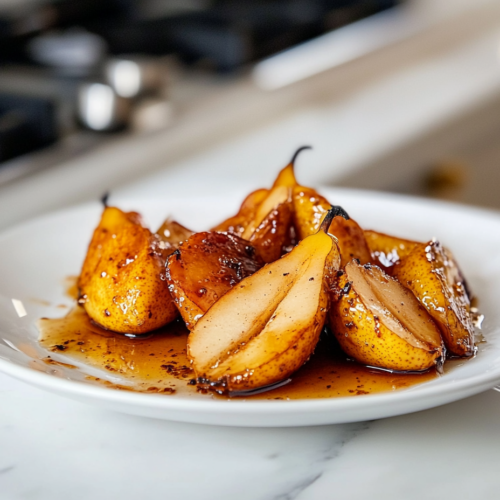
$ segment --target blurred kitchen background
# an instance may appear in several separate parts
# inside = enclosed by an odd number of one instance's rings
[[[308,144],[315,148],[300,158],[296,173],[301,183],[371,189],[418,195],[500,208],[500,10],[500,0],[0,0],[0,229],[48,211],[99,198],[106,190],[121,196],[210,196],[267,186],[297,147]]]

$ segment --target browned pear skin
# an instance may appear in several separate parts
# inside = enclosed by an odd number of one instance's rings
[[[296,243],[296,231],[293,225],[292,189],[298,185],[294,173],[294,163],[299,153],[305,149],[311,149],[308,145],[296,151],[290,163],[280,171],[270,190],[264,189],[255,191],[246,198],[237,214],[215,227],[214,231],[226,232],[237,235],[252,242],[259,250],[266,263],[272,262],[291,249]]]
[[[296,186],[293,191],[294,223],[298,233],[299,238],[302,239],[316,232],[320,226],[326,214],[331,206],[327,199],[322,196],[314,189],[301,186]],[[371,257],[363,231],[359,225],[352,219],[347,220],[342,217],[335,217],[330,225],[329,232],[337,238],[340,251],[342,258],[342,268],[353,258],[358,259],[362,265],[371,261]]]
[[[294,154],[289,164],[280,171],[272,187],[259,205],[255,213],[253,218],[245,229],[241,236],[246,239],[250,239],[259,226],[266,223],[266,219],[273,211],[288,204],[287,212],[293,213],[293,206],[292,197],[293,189],[298,186],[294,172],[294,164],[297,157],[303,150],[310,149],[310,146],[305,146],[298,149]],[[284,240],[280,241],[276,238],[275,244],[279,243],[282,248],[286,247],[289,242],[289,236]],[[289,228],[281,233],[290,235],[290,228],[292,225],[290,220]]]
[[[400,238],[371,230],[365,230],[364,235],[372,258],[372,262],[377,264],[389,274],[392,274],[392,267],[400,260],[408,255],[419,242]]]
[[[269,189],[259,189],[254,191],[247,196],[243,202],[237,214],[224,221],[212,229],[212,231],[223,232],[227,232],[241,237],[244,231],[254,217],[259,206],[269,193]]]
[[[188,338],[188,353],[200,384],[220,392],[245,391],[264,387],[286,379],[309,358],[315,347],[326,318],[328,299],[327,286],[325,278],[325,264],[341,260],[333,257],[335,245],[331,237],[322,231],[299,243],[292,251],[273,263],[267,265],[232,289],[217,302],[212,307],[198,323]]]
[[[162,242],[164,243],[163,247],[167,250],[169,254],[176,250],[180,244],[194,234],[194,232],[168,217],[160,227],[156,233]]]
[[[443,356],[442,343],[439,330],[428,313],[408,290],[375,266],[361,266],[352,260],[341,274],[336,285],[331,291],[331,302],[329,315],[331,328],[344,352],[359,362],[370,366],[399,371],[422,371],[433,367]],[[392,307],[388,307],[389,302],[384,302],[388,286],[399,300],[391,302]],[[363,282],[362,271],[373,273],[371,283]],[[422,336],[422,331],[428,332],[427,338]],[[377,291],[380,281],[381,285]]]
[[[260,256],[249,242],[234,235],[214,232],[202,232],[193,235],[179,247],[178,251],[169,257],[167,265],[167,279],[171,293],[188,329],[193,329],[199,319],[210,307],[235,285],[261,268],[264,263]]]
[[[296,150],[292,158],[287,166],[280,171],[273,185],[273,189],[274,188],[282,186],[289,188],[293,188],[298,186],[294,171],[295,162],[300,153],[305,150],[312,149],[311,146],[302,146]]]
[[[156,329],[174,320],[178,314],[164,277],[165,256],[158,237],[142,226],[140,216],[135,212],[127,213],[113,207],[106,207],[90,243],[78,283],[82,302],[87,313],[95,322],[107,329],[122,333],[142,334]]]
[[[285,252],[291,250],[290,246],[294,238],[292,193],[293,187],[297,185],[293,168],[293,163],[297,155],[304,147],[297,151],[292,160],[278,175],[272,187],[257,208],[241,235],[244,239],[248,239],[258,248],[266,263],[273,262]]]
[[[245,229],[242,235],[243,239],[250,239],[259,226],[263,223],[270,213],[280,205],[289,204],[291,207],[291,189],[285,186],[278,186],[271,189],[264,201],[259,206],[253,218]]]
[[[474,340],[474,328],[470,314],[470,303],[462,273],[460,271],[457,264],[450,251],[446,249],[437,241],[432,241],[428,243],[420,243],[405,257],[400,260],[394,267],[393,275],[404,285],[410,289],[427,310],[440,328],[444,342],[448,351],[452,354],[465,357],[473,355],[475,351]]]
[[[292,211],[292,207],[290,203],[282,203],[272,210],[268,215],[256,229],[249,240],[258,251],[265,263],[273,262],[281,257],[284,252],[284,248],[289,244],[290,234],[290,229],[293,215]]]

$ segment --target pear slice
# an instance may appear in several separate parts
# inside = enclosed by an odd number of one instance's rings
[[[297,230],[299,238],[302,239],[316,232],[320,226],[331,205],[327,200],[313,189],[301,186],[296,186],[293,191],[294,224]],[[371,256],[363,231],[356,221],[342,217],[335,217],[332,222],[328,231],[337,238],[342,260],[342,268],[353,258],[358,259],[362,265],[371,261]]]
[[[470,312],[470,303],[466,284],[457,264],[450,251],[446,249],[436,240],[428,243],[418,243],[410,253],[399,261],[394,267],[393,274],[400,282],[411,290],[439,326],[447,349],[453,354],[459,356],[470,356],[474,354],[474,328]]]
[[[249,222],[242,234],[242,238],[249,240],[254,234],[258,227],[262,225],[268,215],[279,206],[287,205],[291,205],[291,189],[286,186],[278,186],[272,188],[267,196],[257,209],[255,215]]]
[[[418,243],[417,242],[400,238],[371,230],[365,230],[364,235],[372,258],[372,262],[377,263],[385,272],[392,273],[392,267],[400,260],[409,254]]]
[[[101,220],[92,237],[82,269],[78,284],[81,296],[80,300],[89,316],[98,324],[107,329],[123,333],[143,334],[158,328],[174,320],[177,316],[177,312],[164,277],[165,252],[158,237],[142,225],[140,215],[134,212],[126,213],[114,207],[105,207]]]
[[[327,265],[340,261],[331,255],[338,252],[332,237],[325,232],[337,210],[337,206],[328,215],[320,231],[300,242],[291,252],[244,280],[216,302],[196,325],[188,338],[188,352],[199,383],[220,392],[250,390],[270,385],[285,379],[302,365],[309,358],[315,347],[326,318],[328,299],[326,287],[325,272]]]
[[[177,249],[181,243],[194,234],[194,232],[175,221],[169,218],[167,218],[156,233],[163,243],[163,247],[171,253]]]
[[[281,206],[289,205],[289,212],[292,213],[292,189],[298,185],[294,173],[294,164],[299,154],[304,150],[311,149],[310,146],[303,146],[296,151],[288,165],[280,171],[271,189],[263,200],[259,205],[253,217],[242,234],[242,238],[250,239],[260,225],[264,223],[267,216],[274,210]]]
[[[224,221],[212,229],[212,231],[221,232],[225,232],[236,235],[241,237],[246,228],[250,222],[255,216],[258,207],[267,196],[269,193],[269,189],[259,189],[254,191],[247,196],[243,202],[237,214]]]
[[[263,189],[255,191],[246,198],[237,214],[218,225],[213,230],[235,234],[252,242],[266,263],[272,262],[291,249],[296,244],[295,231],[293,224],[292,189],[297,185],[294,173],[294,163],[300,152],[311,147],[305,146],[297,150],[288,165],[280,171],[271,189]]]
[[[194,328],[195,324],[210,307],[231,288],[245,278],[251,275],[263,266],[263,261],[254,248],[249,242],[234,235],[214,232],[203,232],[194,234],[186,241],[182,243],[177,251],[169,257],[167,264],[167,279],[171,293],[188,329]]]
[[[305,146],[298,149],[294,154],[289,164],[283,169],[279,173],[271,189],[259,189],[249,194],[242,204],[237,214],[224,221],[212,229],[212,231],[227,232],[242,237],[246,230],[246,239],[250,238],[253,233],[262,223],[267,215],[281,203],[288,201],[290,189],[297,184],[294,173],[293,166],[296,159],[300,152],[306,149],[310,149],[310,146]],[[246,229],[251,226],[250,230]]]
[[[293,215],[291,203],[280,203],[277,207],[273,208],[263,221],[255,230],[248,240],[258,249],[259,254],[266,263],[270,263],[280,258],[283,253],[285,253],[288,246],[293,244],[290,237],[291,229],[291,224]]]
[[[439,330],[430,316],[417,300],[411,292],[376,266],[366,265],[362,266],[354,260],[345,266],[345,271],[339,274],[337,285],[331,292],[330,325],[342,348],[347,354],[361,363],[371,366],[400,371],[421,371],[430,368],[443,358],[444,351]]]

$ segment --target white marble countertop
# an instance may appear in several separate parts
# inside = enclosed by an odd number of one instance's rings
[[[413,500],[427,499],[498,499],[497,475],[500,464],[500,394],[492,390],[459,402],[423,412],[377,421],[307,428],[247,429],[202,426],[147,419],[106,411],[61,398],[0,375],[0,498],[7,500],[84,500],[153,498],[200,499],[280,500],[355,499]]]

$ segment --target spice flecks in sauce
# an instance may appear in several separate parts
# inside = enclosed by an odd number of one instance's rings
[[[152,393],[224,399],[228,396],[217,396],[211,393],[200,393],[195,386],[189,383],[194,377],[186,352],[188,331],[180,321],[147,335],[130,337],[104,330],[91,321],[82,307],[76,307],[65,317],[58,319],[41,319],[38,323],[41,345],[53,353],[78,360],[122,379],[123,383],[110,381],[100,377],[86,376],[87,380],[113,389]],[[332,345],[329,339],[322,339],[309,361],[293,375],[291,383],[259,394],[239,396],[233,399],[285,400],[357,396],[403,389],[413,385],[429,381],[437,376],[435,370],[420,374],[405,374],[389,373],[366,367],[346,359],[344,354]],[[58,364],[62,362],[46,358],[51,360],[49,364]]]

